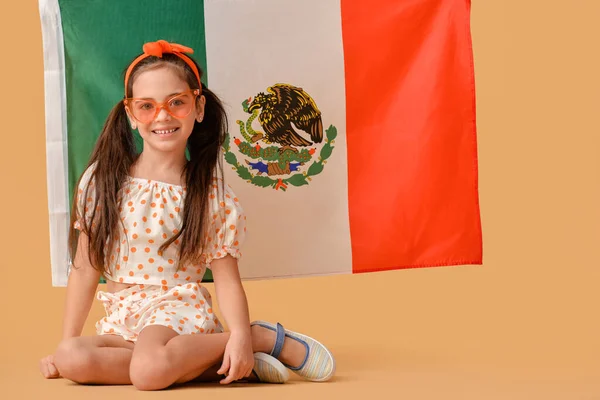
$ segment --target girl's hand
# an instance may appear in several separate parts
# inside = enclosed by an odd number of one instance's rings
[[[227,377],[219,382],[222,384],[227,384],[242,379],[251,375],[254,365],[254,357],[252,347],[252,339],[250,333],[246,333],[240,334],[232,333],[226,347],[223,362],[221,368],[216,372],[219,374],[225,374]]]
[[[46,379],[52,379],[59,378],[60,374],[54,364],[54,355],[50,355],[41,359],[39,363],[39,367],[42,374]]]

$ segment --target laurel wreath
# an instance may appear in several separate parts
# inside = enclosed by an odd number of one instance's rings
[[[276,190],[286,191],[288,185],[298,186],[308,185],[312,178],[322,172],[327,161],[334,149],[334,141],[337,136],[337,128],[331,124],[326,131],[325,143],[319,154],[318,160],[313,162],[304,172],[298,172],[284,179],[280,178],[274,179],[268,176],[254,175],[246,166],[239,163],[235,154],[231,151],[229,134],[227,134],[223,145],[225,160],[229,163],[242,179],[256,186],[265,188],[270,187]],[[277,149],[276,145],[263,149],[257,150],[257,154],[251,154],[248,148],[250,144],[242,141],[239,145],[241,149],[253,158],[258,158],[261,150],[265,151],[265,154],[273,155],[273,161],[275,158],[273,148]],[[301,158],[305,157],[302,151],[296,156]],[[268,159],[272,157],[265,157]]]

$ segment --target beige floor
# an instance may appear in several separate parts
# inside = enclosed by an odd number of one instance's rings
[[[246,284],[254,318],[282,321],[287,326],[313,335],[329,345],[337,357],[338,373],[334,381],[322,384],[304,382],[295,378],[288,385],[238,385],[227,387],[216,385],[194,385],[163,392],[162,398],[196,398],[210,392],[224,399],[233,398],[326,398],[330,395],[365,398],[370,395],[393,399],[409,398],[414,399],[600,399],[600,376],[598,366],[598,349],[591,331],[592,326],[575,317],[569,319],[559,310],[556,319],[543,312],[537,314],[531,304],[519,304],[490,283],[490,277],[501,272],[490,267],[461,267],[351,276],[302,279],[295,281],[250,282]],[[48,310],[60,308],[64,289],[54,289],[51,305],[40,303],[40,315],[33,321],[18,313],[12,314],[12,321],[37,329],[35,334],[25,337],[14,331],[2,333],[5,338],[0,387],[22,399],[53,398],[104,398],[110,394],[122,398],[143,395],[131,387],[103,387],[79,386],[63,380],[44,381],[37,371],[37,359],[54,347],[59,333],[59,313]],[[91,318],[97,319],[103,311],[95,304]],[[303,302],[300,298],[307,286],[313,294]],[[517,290],[512,297],[524,298]],[[91,333],[91,324],[87,324],[86,333]]]
[[[50,279],[44,133],[42,47],[37,0],[22,0],[0,11],[0,34],[3,38],[0,108],[3,121],[0,136],[0,173],[2,185],[0,235],[2,286],[0,293],[0,399],[21,399],[194,398],[210,395],[220,398],[324,399],[334,395],[341,398],[432,399],[585,400],[600,399],[600,319],[598,315],[600,271],[600,132],[598,94],[600,90],[598,45],[600,1],[502,0],[474,1],[472,18],[477,84],[480,186],[484,240],[484,265],[399,271],[361,275],[282,280],[246,283],[253,318],[272,320],[314,336],[330,346],[339,361],[336,380],[322,385],[296,381],[282,386],[240,385],[229,387],[197,386],[156,393],[140,393],[129,387],[94,387],[73,385],[63,380],[45,381],[37,372],[37,360],[54,349],[59,338],[64,289],[51,287]],[[96,303],[85,330],[87,334],[102,311]],[[14,95],[25,93],[25,103]]]

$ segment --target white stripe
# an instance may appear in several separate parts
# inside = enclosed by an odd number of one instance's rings
[[[53,286],[66,286],[68,271],[68,232],[69,224],[68,168],[66,106],[65,68],[62,25],[58,0],[39,0],[39,6],[43,36],[46,130],[47,179],[48,191],[48,202],[50,225],[50,251]]]
[[[240,138],[236,119],[246,121],[250,115],[243,111],[241,101],[262,92],[275,83],[285,83],[301,87],[313,98],[321,112],[324,131],[331,125],[337,126],[338,134],[333,153],[321,174],[315,176],[308,186],[295,187],[290,185],[287,192],[254,186],[244,181],[225,163],[227,180],[239,197],[248,217],[248,237],[242,251],[243,255],[240,269],[243,279],[250,279],[351,273],[352,267],[347,196],[347,168],[345,126],[345,86],[340,1],[306,0],[207,0],[205,6],[208,86],[226,102],[230,119],[230,133]],[[236,152],[238,162],[244,165],[248,158]],[[254,129],[262,131],[257,120],[253,124]],[[313,161],[317,159],[320,143]],[[232,143],[232,150],[238,147]]]

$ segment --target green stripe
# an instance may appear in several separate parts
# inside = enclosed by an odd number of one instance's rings
[[[59,0],[64,40],[66,76],[68,154],[69,173],[68,180],[71,202],[75,183],[83,171],[109,112],[123,96],[123,72],[136,55],[142,53],[142,45],[146,42],[162,39],[194,48],[193,56],[205,72],[207,68],[205,37],[204,0],[146,0],[142,2],[118,0]],[[141,137],[135,132],[136,143],[141,150]],[[212,276],[208,270],[205,280],[211,280]],[[206,84],[206,73],[202,80]]]

